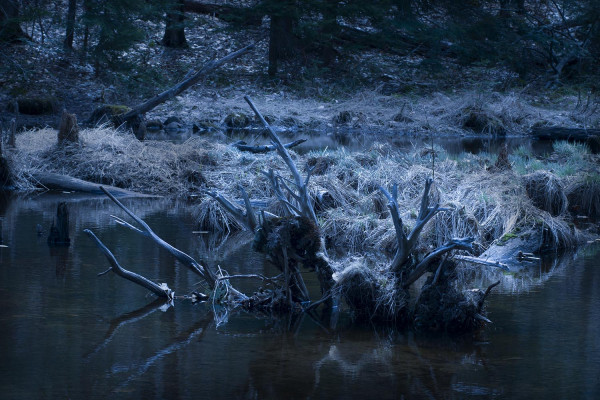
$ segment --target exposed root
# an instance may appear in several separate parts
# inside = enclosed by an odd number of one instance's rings
[[[455,271],[456,265],[452,262],[447,262],[444,267],[444,271],[435,283],[433,283],[433,276],[428,279],[422,289],[414,309],[414,325],[417,330],[432,332],[442,332],[457,333],[470,332],[476,330],[482,326],[483,301],[487,295],[479,290],[461,290],[456,287],[456,276]]]

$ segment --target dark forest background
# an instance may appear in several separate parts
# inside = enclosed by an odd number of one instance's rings
[[[377,0],[368,2],[357,0],[276,0],[225,2],[211,2],[175,0],[104,0],[69,0],[64,2],[40,0],[0,0],[0,42],[5,45],[34,40],[41,42],[60,35],[63,48],[91,58],[96,68],[118,68],[120,58],[134,46],[148,37],[148,30],[164,29],[160,45],[168,47],[187,47],[186,31],[193,22],[188,16],[192,14],[207,14],[226,22],[229,29],[242,32],[262,24],[268,24],[268,75],[275,76],[286,71],[308,66],[326,73],[336,72],[341,64],[353,63],[353,58],[373,49],[389,54],[407,56],[414,55],[424,67],[434,69],[448,59],[461,65],[498,66],[508,68],[525,80],[543,76],[545,85],[551,87],[569,81],[593,81],[600,67],[600,1],[596,0],[491,0]]]

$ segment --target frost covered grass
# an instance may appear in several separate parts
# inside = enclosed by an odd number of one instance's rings
[[[600,182],[596,169],[599,158],[577,144],[557,143],[552,153],[538,159],[521,147],[508,156],[510,168],[496,169],[493,155],[466,153],[450,156],[441,147],[416,145],[408,152],[388,143],[374,142],[361,152],[351,152],[342,148],[311,151],[306,154],[290,153],[299,170],[305,175],[308,167],[314,168],[308,189],[314,201],[320,228],[333,262],[334,278],[347,301],[357,310],[365,310],[369,318],[402,319],[418,296],[397,287],[398,278],[389,268],[391,258],[396,250],[397,240],[385,198],[379,189],[398,185],[398,204],[404,226],[408,232],[416,223],[426,179],[435,177],[430,192],[430,204],[438,203],[446,209],[431,220],[421,233],[414,256],[419,259],[452,238],[475,237],[473,255],[477,256],[517,238],[526,241],[533,237],[554,248],[572,247],[586,238],[573,224],[573,213],[598,218]],[[262,172],[273,170],[287,180],[290,173],[275,153],[257,154],[242,152],[231,146],[196,136],[181,144],[153,141],[140,142],[131,134],[102,127],[81,131],[79,144],[58,148],[56,144],[56,132],[48,129],[27,132],[18,136],[17,145],[8,155],[19,189],[32,190],[36,183],[33,177],[39,171],[55,172],[94,182],[113,185],[131,190],[187,199],[202,230],[228,232],[243,229],[241,225],[205,192],[217,192],[242,206],[239,185],[243,186],[256,209],[283,216],[282,206],[275,198],[270,182]],[[474,282],[489,282],[501,273],[495,270],[462,266],[456,269],[458,285],[470,285]],[[504,288],[524,279],[525,275],[508,275],[503,284]],[[535,161],[540,167],[532,171],[531,166]],[[566,171],[559,175],[549,169]]]
[[[542,225],[548,228],[557,246],[567,246],[575,241],[576,234],[569,223],[568,203],[575,205],[578,212],[597,215],[600,186],[594,172],[599,158],[580,145],[557,143],[553,153],[539,160],[520,147],[510,157],[513,170],[495,172],[489,168],[491,156],[487,154],[448,156],[441,147],[416,147],[408,152],[400,151],[390,144],[376,142],[362,152],[352,152],[342,149],[312,151],[304,155],[290,152],[302,172],[309,166],[316,167],[308,188],[315,201],[321,228],[329,246],[347,252],[393,253],[395,245],[395,235],[385,199],[378,188],[398,184],[398,201],[405,225],[410,227],[415,221],[425,180],[433,175],[436,180],[431,191],[432,203],[438,202],[448,210],[438,215],[423,231],[419,250],[425,252],[453,237],[474,236],[481,252],[508,233]],[[39,171],[55,172],[98,183],[112,185],[136,191],[190,199],[202,229],[227,231],[240,229],[240,225],[203,191],[215,191],[240,202],[238,185],[242,185],[257,207],[277,215],[282,213],[281,205],[275,201],[269,181],[261,172],[272,169],[286,178],[288,173],[276,153],[262,154],[245,153],[225,144],[194,136],[182,144],[152,141],[139,142],[132,134],[101,127],[80,132],[80,144],[60,148],[56,147],[56,131],[49,129],[25,132],[17,136],[17,147],[9,156],[18,189],[31,190],[35,187],[34,174]],[[549,173],[549,169],[567,171],[560,175]],[[437,161],[432,165],[432,151]]]

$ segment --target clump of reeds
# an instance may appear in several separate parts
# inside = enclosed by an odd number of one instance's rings
[[[548,212],[553,216],[558,216],[565,212],[568,203],[561,179],[551,172],[540,170],[523,177],[524,185],[528,196],[536,207]]]
[[[589,172],[577,176],[569,186],[567,190],[570,208],[578,215],[586,216],[596,220],[600,218],[600,174],[596,172]]]

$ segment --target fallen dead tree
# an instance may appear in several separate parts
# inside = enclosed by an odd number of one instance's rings
[[[125,123],[137,134],[141,124],[144,129],[142,116],[159,105],[175,97],[195,84],[205,77],[209,73],[222,65],[243,55],[255,48],[255,44],[253,43],[222,58],[210,61],[205,64],[197,71],[191,70],[188,73],[182,80],[175,85],[150,99],[134,107],[130,110],[124,113],[111,116],[113,124],[118,127]]]
[[[104,194],[103,190],[95,183],[76,178],[66,175],[48,172],[43,172],[39,171],[32,175],[33,180],[40,186],[45,189],[52,190],[72,191],[93,194]],[[157,197],[155,196],[143,194],[112,186],[106,186],[104,187],[114,195],[122,197]]]
[[[205,191],[243,226],[254,234],[254,249],[267,255],[268,260],[282,272],[278,277],[267,277],[257,274],[230,276],[220,270],[215,272],[159,238],[146,223],[132,213],[107,191],[104,192],[135,221],[137,227],[117,217],[118,223],[148,237],[201,277],[211,300],[232,307],[241,306],[248,310],[274,312],[315,314],[322,309],[322,315],[335,316],[343,300],[356,317],[431,331],[463,332],[475,330],[488,320],[485,316],[484,303],[493,285],[482,291],[461,289],[452,254],[455,250],[470,251],[474,237],[451,238],[442,245],[426,253],[418,249],[419,238],[424,228],[438,213],[447,211],[438,203],[431,205],[433,179],[426,178],[416,222],[409,228],[403,223],[398,204],[398,188],[394,185],[389,192],[380,186],[380,190],[387,199],[396,237],[396,254],[389,263],[378,270],[356,262],[348,262],[343,266],[328,259],[325,242],[308,188],[313,169],[308,168],[305,174],[301,174],[285,146],[247,96],[248,103],[265,127],[275,150],[287,167],[289,176],[269,170],[262,172],[284,212],[280,215],[255,210],[245,189],[239,185],[243,207],[216,192]],[[88,230],[111,264],[111,270],[162,297],[171,293],[167,286],[145,281],[122,273],[110,251]],[[268,287],[252,294],[245,294],[235,289],[231,282],[241,278],[261,280]],[[320,294],[310,293],[303,277],[306,271],[314,271],[320,284]],[[506,268],[503,264],[481,262],[474,256],[467,260],[479,265]],[[418,296],[411,299],[412,287],[430,273],[429,277],[417,289]],[[202,297],[194,292],[194,298]]]

